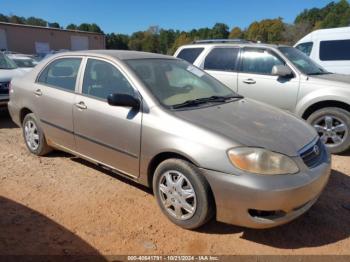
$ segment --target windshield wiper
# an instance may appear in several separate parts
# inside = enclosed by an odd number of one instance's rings
[[[190,100],[188,100],[182,103],[178,104],[172,106],[173,109],[176,109],[185,107],[194,106],[205,103],[212,102],[225,102],[235,98],[240,99],[244,97],[239,95],[225,96],[218,96],[214,95],[209,97],[201,98]]]
[[[307,74],[308,75],[320,75],[329,74],[333,74],[330,72],[316,72]]]

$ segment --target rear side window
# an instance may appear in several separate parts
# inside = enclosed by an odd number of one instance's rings
[[[302,43],[296,46],[297,49],[309,56],[310,56],[313,45],[313,42],[304,42],[306,43]]]
[[[177,57],[185,60],[189,62],[190,63],[194,63],[194,62],[197,58],[202,52],[205,49],[203,48],[184,48],[186,49],[182,49],[178,55],[177,56]]]
[[[81,62],[82,58],[61,58],[63,59],[58,59],[54,61],[46,67],[39,77],[38,82],[63,89],[69,91],[75,91],[75,87],[77,76]]]
[[[270,52],[266,50],[262,49],[246,49],[244,52],[242,60],[241,71],[245,73],[261,74],[266,75],[271,75],[273,66],[278,65],[283,65],[285,64],[281,59]]]
[[[204,69],[207,70],[211,70],[230,71],[236,71],[237,59],[239,51],[239,48],[214,48],[207,56],[205,59],[204,65]]]
[[[320,43],[320,60],[323,61],[350,60],[350,39],[348,40],[342,40],[322,41]]]

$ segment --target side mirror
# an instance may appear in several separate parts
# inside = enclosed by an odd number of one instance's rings
[[[287,66],[285,65],[275,65],[274,67],[273,65],[272,71],[272,75],[283,77],[294,75],[293,74],[292,70]]]
[[[140,101],[136,98],[130,95],[126,94],[114,94],[116,93],[108,95],[107,100],[108,104],[112,106],[117,106],[130,107],[136,109],[138,109],[140,106]]]

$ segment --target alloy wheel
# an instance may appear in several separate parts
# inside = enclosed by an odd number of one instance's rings
[[[347,125],[342,120],[337,117],[330,115],[325,115],[315,120],[313,124],[314,127],[318,133],[323,143],[327,145],[328,146],[337,146],[344,142],[348,135],[348,130],[349,132]]]

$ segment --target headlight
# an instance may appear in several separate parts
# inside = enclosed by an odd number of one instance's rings
[[[287,156],[260,148],[239,147],[241,148],[235,148],[228,151],[228,155],[230,160],[234,166],[240,169],[248,172],[253,173],[264,175],[290,174],[298,173],[299,169],[296,164],[292,159]]]

